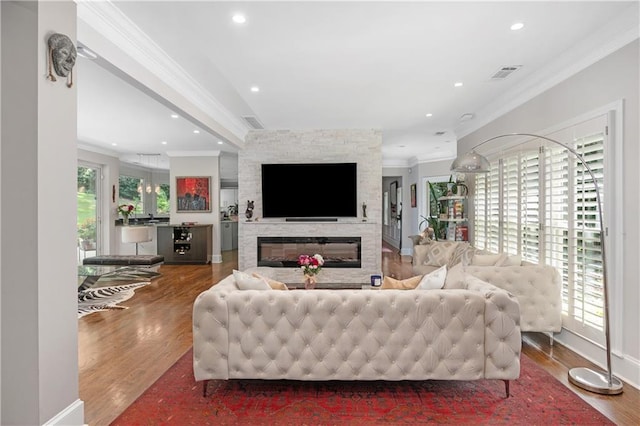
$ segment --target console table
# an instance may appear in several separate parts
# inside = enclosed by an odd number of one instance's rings
[[[193,225],[157,225],[157,235],[158,253],[164,256],[165,260],[165,264],[206,264],[211,262],[212,254],[212,241],[213,225],[209,224],[197,224]]]

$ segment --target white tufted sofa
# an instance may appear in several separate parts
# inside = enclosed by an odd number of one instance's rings
[[[209,379],[370,380],[417,380],[436,379],[453,380],[500,379],[505,381],[507,396],[509,380],[519,378],[521,345],[519,305],[508,292],[468,275],[465,289],[445,290],[301,290],[279,291],[237,290],[232,275],[197,296],[193,309],[194,373],[197,381],[204,381],[204,392]]]

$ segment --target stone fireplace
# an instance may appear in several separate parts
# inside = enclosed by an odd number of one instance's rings
[[[361,262],[362,246],[360,237],[257,237],[257,256],[258,266],[281,267],[298,267],[298,257],[303,254],[311,255],[320,254],[325,260],[324,268],[361,268]]]

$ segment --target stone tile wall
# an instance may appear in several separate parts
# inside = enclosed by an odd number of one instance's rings
[[[257,265],[257,236],[358,236],[362,238],[362,268],[323,269],[318,278],[325,282],[368,282],[370,274],[381,272],[382,204],[382,135],[380,130],[318,130],[302,131],[280,130],[276,131],[260,130],[250,132],[247,136],[244,150],[239,153],[239,212],[242,219],[248,199],[255,201],[254,222],[245,222],[241,219],[239,226],[239,268],[243,270]],[[311,162],[329,163],[357,162],[358,184],[358,206],[367,203],[367,221],[363,222],[361,207],[358,218],[341,219],[337,222],[285,222],[281,219],[262,219],[261,174],[261,163],[307,163]],[[298,268],[278,268],[278,276],[288,282],[302,282],[302,275]]]

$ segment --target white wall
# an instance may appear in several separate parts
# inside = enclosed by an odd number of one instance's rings
[[[623,150],[622,175],[622,199],[612,201],[623,216],[621,231],[609,237],[609,246],[615,247],[621,240],[622,251],[608,261],[611,266],[621,257],[623,280],[609,283],[611,299],[610,306],[614,372],[636,384],[640,384],[640,309],[640,287],[638,279],[640,275],[639,250],[640,234],[638,216],[640,209],[640,192],[637,187],[640,177],[638,162],[640,158],[639,103],[639,44],[638,39],[478,130],[460,139],[458,145],[458,152],[462,154],[478,143],[490,137],[513,132],[526,132],[537,133],[620,100],[624,102],[624,125],[622,131],[622,145],[614,148]],[[602,365],[604,361],[603,352],[564,332],[559,339]]]
[[[196,156],[185,156],[175,153],[169,153],[170,159],[170,180],[172,188],[176,188],[175,187],[176,177],[195,176],[207,176],[211,177],[211,186],[210,190],[211,202],[211,212],[202,213],[192,212],[185,213],[176,211],[176,204],[175,189],[173,191],[170,201],[170,223],[175,224],[179,224],[183,222],[197,222],[200,224],[213,224],[212,249],[212,262],[217,263],[222,262],[221,251],[221,234],[219,206],[220,179],[219,176],[219,152],[211,152]]]
[[[68,166],[76,164],[76,87],[67,88],[62,77],[55,83],[46,80],[48,55],[46,41],[53,32],[66,33],[72,40],[76,40],[76,7],[74,1],[58,2],[2,2],[2,154],[1,158],[2,238],[2,345],[2,424],[42,424],[55,417],[68,424],[83,424],[82,402],[78,398],[76,243],[76,169]],[[66,412],[64,419],[56,416]]]

